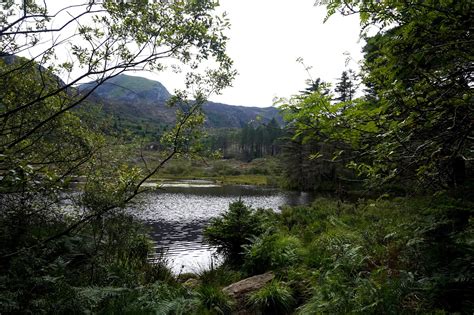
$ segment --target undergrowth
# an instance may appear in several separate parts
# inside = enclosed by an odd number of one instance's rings
[[[474,250],[473,204],[459,199],[438,196],[413,198],[382,198],[348,203],[327,199],[318,199],[309,206],[284,207],[279,214],[268,210],[254,210],[239,201],[231,204],[228,212],[213,220],[205,232],[208,242],[219,249],[227,259],[224,264],[193,274],[174,276],[163,261],[150,262],[149,258],[152,248],[141,225],[128,215],[122,214],[106,217],[83,230],[51,242],[42,248],[33,248],[29,251],[2,261],[2,273],[0,277],[0,313],[11,314],[25,313],[44,314],[64,313],[205,314],[229,314],[243,307],[256,314],[445,314],[450,313],[471,314],[474,309],[472,293],[474,289],[473,264]],[[246,295],[245,303],[240,304],[222,291],[223,287],[247,277],[269,271],[275,273],[275,279],[259,290]],[[94,230],[94,224],[100,224],[100,229]]]
[[[245,235],[239,246],[231,247],[233,253],[241,255],[242,263],[235,268],[248,275],[274,271],[277,278],[276,282],[248,297],[249,307],[264,313],[275,312],[306,314],[345,314],[349,313],[370,314],[472,313],[474,306],[472,295],[474,291],[473,262],[473,203],[443,196],[432,197],[392,198],[383,197],[375,200],[360,200],[354,203],[344,203],[336,200],[318,199],[310,206],[284,207],[279,215],[260,211],[260,219],[239,220],[239,230],[251,232],[251,236]],[[234,232],[221,228],[233,223],[216,219],[207,230],[213,232],[214,241],[228,239]],[[257,211],[247,208],[249,218],[257,215]],[[260,229],[255,226],[256,222],[265,222]],[[293,301],[284,304],[284,300]]]

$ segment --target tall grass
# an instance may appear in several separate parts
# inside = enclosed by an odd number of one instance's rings
[[[251,304],[258,305],[257,309],[269,312],[285,291],[289,293],[299,314],[345,314],[349,313],[372,314],[470,313],[474,310],[474,273],[472,267],[474,263],[474,236],[473,203],[444,196],[409,198],[389,198],[384,196],[375,200],[360,200],[355,203],[345,203],[336,200],[318,199],[310,206],[285,207],[280,214],[274,216],[264,224],[260,222],[260,234],[255,234],[237,246],[244,253],[242,264],[233,267],[250,274],[274,271],[281,282],[252,295]],[[289,291],[280,290],[283,282]]]
[[[294,305],[294,299],[292,295],[291,289],[287,286],[279,281],[274,280],[268,284],[261,289],[251,294],[248,299],[248,303],[249,307],[260,314],[288,314],[292,309]]]

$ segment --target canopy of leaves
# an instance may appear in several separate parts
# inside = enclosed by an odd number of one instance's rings
[[[82,4],[65,6],[57,12],[49,12],[46,1],[25,1],[26,8],[11,2],[7,3],[7,10],[0,12],[0,141],[0,267],[2,271],[0,290],[0,312],[41,313],[76,311],[74,302],[84,287],[99,286],[102,293],[121,291],[121,287],[142,285],[155,279],[147,258],[150,247],[144,232],[122,208],[142,190],[141,185],[175,155],[195,152],[193,145],[200,134],[195,131],[204,122],[200,108],[206,96],[228,85],[233,76],[232,62],[225,53],[227,20],[213,12],[217,5],[216,1],[174,1],[146,2],[86,1]],[[168,130],[161,139],[161,151],[158,160],[139,168],[129,163],[129,156],[111,135],[100,132],[108,122],[93,115],[85,99],[101,84],[125,71],[142,69],[160,71],[164,69],[163,58],[171,58],[188,66],[187,85],[195,88],[192,102],[187,92],[178,92],[168,102],[178,110],[176,126]],[[80,93],[74,85],[84,79],[97,82],[88,92]],[[201,62],[208,59],[215,61],[216,69],[198,69]],[[66,14],[66,23],[58,26],[53,17]],[[20,17],[12,13],[17,9],[22,9]],[[18,56],[26,53],[32,57],[28,59]],[[54,309],[58,305],[64,305],[64,310]],[[70,185],[79,178],[81,184]]]
[[[366,42],[362,73],[363,80],[369,91],[367,96],[348,102],[341,98],[339,103],[333,103],[320,92],[304,97],[293,98],[284,108],[288,112],[287,117],[295,127],[297,135],[303,133],[308,137],[323,137],[348,143],[359,153],[355,155],[351,165],[361,174],[368,176],[377,184],[393,180],[416,181],[424,189],[439,189],[462,186],[472,170],[473,135],[472,56],[474,48],[470,26],[472,22],[472,3],[463,1],[413,1],[408,2],[394,1],[332,1],[328,6],[328,16],[339,10],[344,14],[360,13]],[[379,28],[375,35],[370,35],[375,28]]]

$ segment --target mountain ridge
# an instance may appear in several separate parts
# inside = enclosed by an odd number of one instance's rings
[[[137,76],[131,76],[122,74],[108,80],[98,87],[88,98],[87,100],[102,104],[106,112],[118,117],[124,117],[136,121],[144,120],[149,121],[153,121],[158,124],[170,124],[174,122],[176,109],[166,106],[166,101],[171,97],[171,93],[167,89],[161,82]],[[275,119],[282,125],[282,119],[277,108],[271,107],[250,107],[239,105],[232,105],[208,101],[203,106],[203,111],[206,117],[205,126],[211,128],[241,128],[253,120],[258,120],[262,123],[268,123],[271,119]],[[96,83],[90,82],[79,85],[78,89],[83,92],[91,89]]]

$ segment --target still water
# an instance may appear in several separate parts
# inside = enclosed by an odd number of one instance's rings
[[[211,260],[216,261],[215,250],[204,243],[202,233],[203,229],[212,217],[216,217],[228,209],[228,204],[241,198],[244,203],[255,208],[270,208],[276,211],[283,205],[296,205],[310,203],[314,197],[310,194],[303,192],[284,191],[274,188],[250,186],[221,186],[205,181],[184,181],[164,184],[157,190],[142,196],[140,202],[136,207],[137,212],[150,228],[152,237],[155,242],[156,255],[164,254],[170,266],[175,273],[194,272],[209,268]]]

